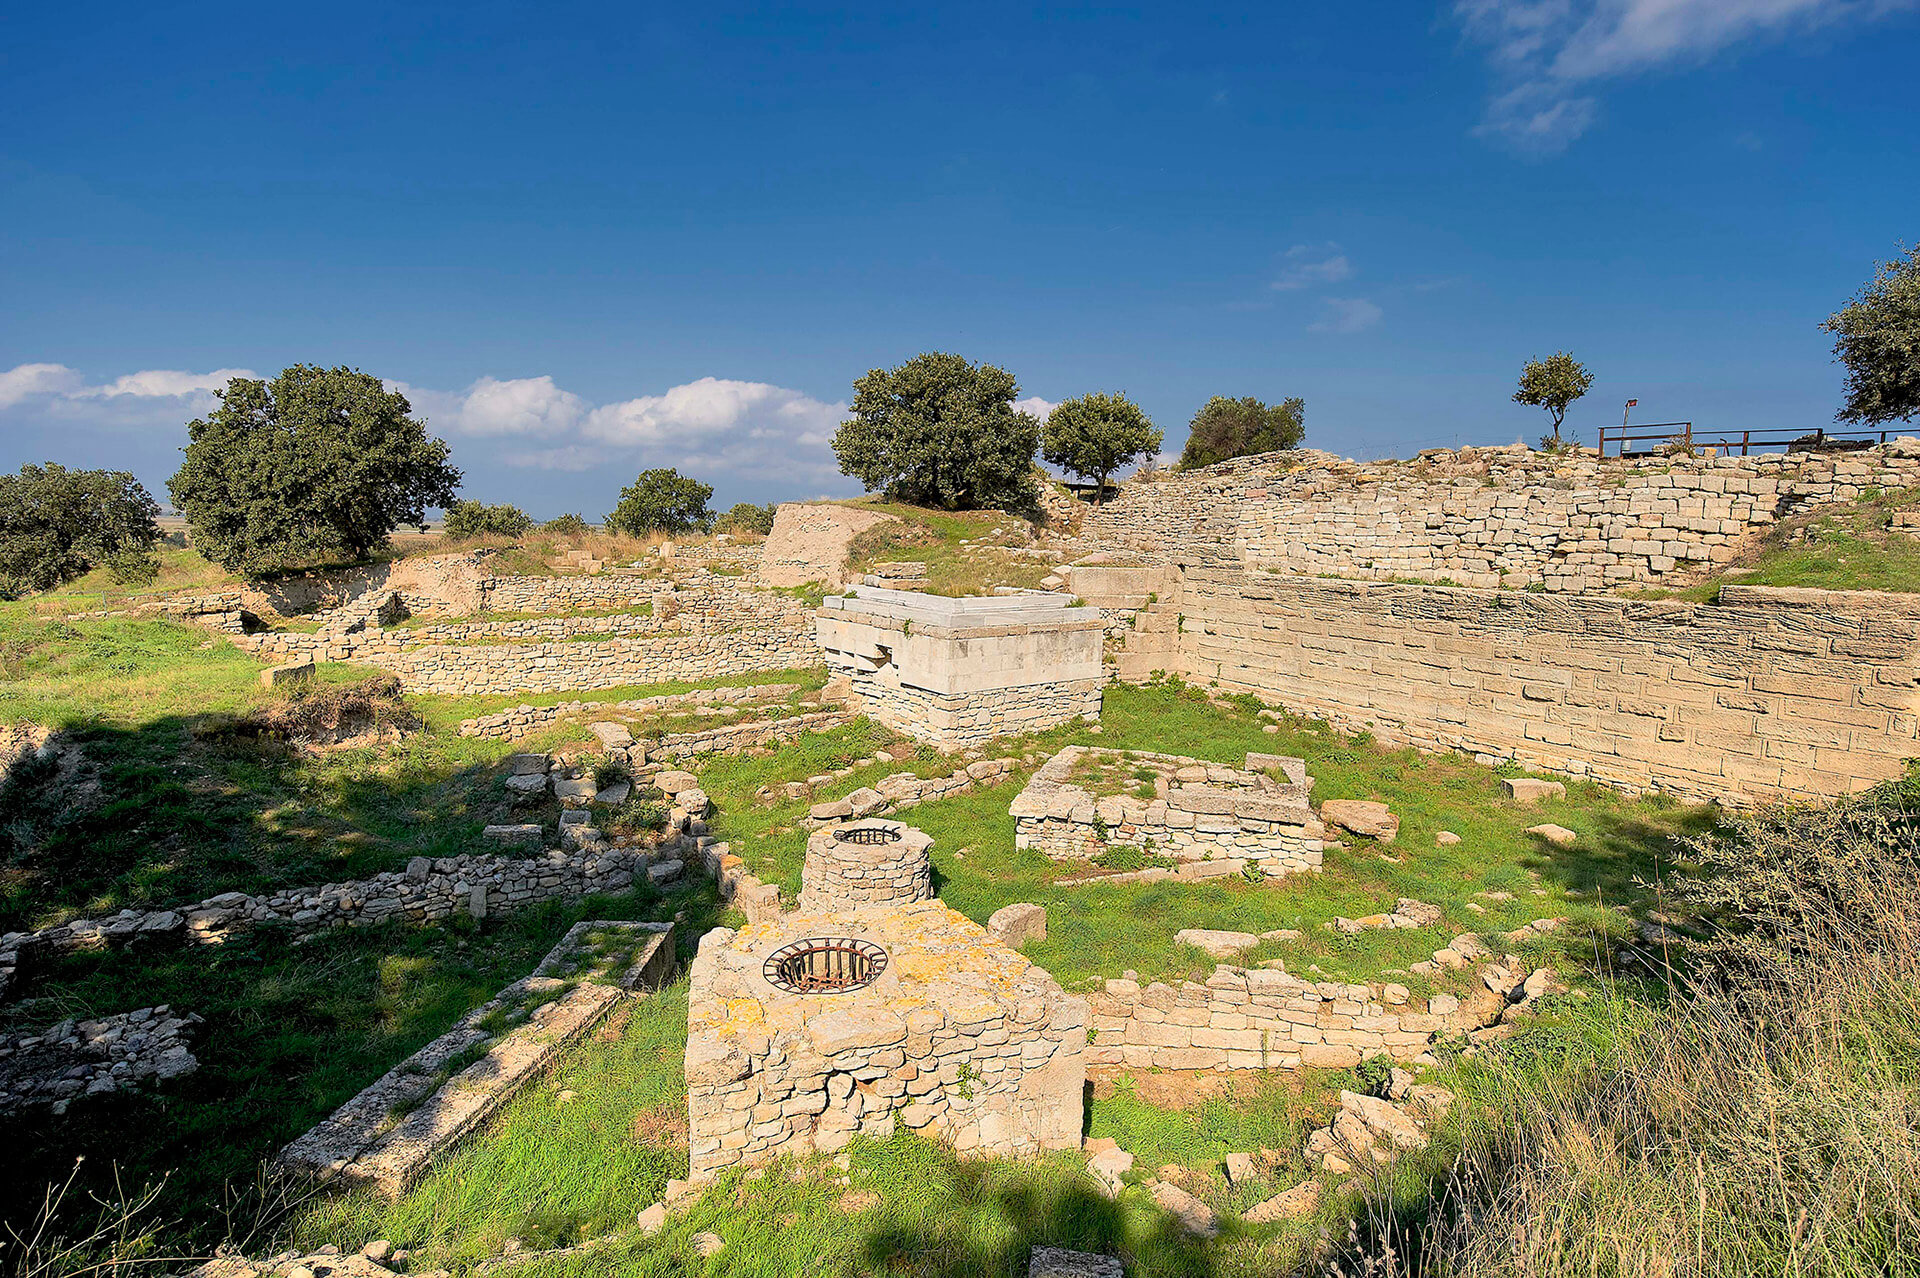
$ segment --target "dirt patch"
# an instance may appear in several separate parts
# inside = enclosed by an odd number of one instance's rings
[[[897,522],[894,517],[883,512],[847,506],[807,503],[787,503],[778,508],[772,529],[761,548],[761,579],[771,586],[790,587],[816,582],[833,589],[845,585],[846,565],[851,544],[858,535],[879,524]]]
[[[631,1137],[635,1143],[656,1148],[672,1148],[685,1146],[688,1140],[688,1119],[685,1103],[666,1102],[634,1115],[631,1130]]]
[[[1116,1079],[1130,1078],[1134,1096],[1143,1103],[1159,1109],[1182,1111],[1196,1107],[1213,1096],[1231,1091],[1234,1080],[1230,1074],[1215,1071],[1183,1070],[1147,1071],[1121,1066],[1093,1066],[1087,1071],[1095,1100],[1110,1099],[1116,1092]]]
[[[234,725],[236,735],[263,737],[299,746],[333,746],[370,744],[394,739],[419,727],[419,720],[404,701],[398,675],[380,674],[349,683],[304,686],[255,708]]]

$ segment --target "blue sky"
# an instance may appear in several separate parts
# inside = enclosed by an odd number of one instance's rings
[[[1634,395],[1639,419],[1804,429],[1831,422],[1842,382],[1819,324],[1920,226],[1920,0],[1470,0],[1349,5],[783,8],[476,3],[454,6],[20,5],[0,24],[0,467],[44,460],[132,469],[162,498],[191,418],[234,370],[268,374],[292,362],[353,365],[404,386],[482,499],[600,516],[639,468],[674,464],[715,484],[719,503],[853,493],[826,446],[859,374],[937,348],[1008,367],[1039,406],[1096,389],[1131,393],[1179,447],[1192,411],[1211,394],[1306,398],[1308,443],[1362,459],[1539,435],[1545,415],[1507,402],[1522,361],[1566,347],[1595,371],[1594,392],[1568,415],[1587,440]]]

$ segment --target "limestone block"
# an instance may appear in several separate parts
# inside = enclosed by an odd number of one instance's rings
[[[1042,941],[1046,939],[1047,918],[1044,907],[1030,903],[1015,903],[1001,908],[991,915],[987,924],[989,934],[1008,946],[1016,949],[1031,941]]]
[[[259,681],[261,686],[269,689],[308,683],[316,676],[317,667],[313,660],[270,667],[259,672]]]
[[[1522,777],[1518,778],[1503,778],[1501,784],[1506,797],[1522,805],[1530,806],[1548,798],[1564,798],[1567,792],[1562,782],[1532,778]]]
[[[508,825],[487,825],[482,832],[482,838],[488,842],[510,846],[538,846],[544,841],[544,827],[536,823],[525,823]]]
[[[1575,832],[1559,825],[1549,823],[1527,828],[1526,832],[1542,839],[1555,846],[1564,848],[1571,847],[1577,842],[1578,836]]]
[[[1359,835],[1387,843],[1393,842],[1398,833],[1400,821],[1383,803],[1355,800],[1323,800],[1320,806],[1320,817],[1326,823]]]
[[[1254,934],[1243,932],[1206,929],[1180,929],[1174,938],[1177,944],[1190,944],[1219,959],[1228,959],[1259,944],[1261,939]]]
[[[1116,1257],[1045,1246],[1035,1246],[1030,1253],[1028,1278],[1124,1278],[1123,1263]]]

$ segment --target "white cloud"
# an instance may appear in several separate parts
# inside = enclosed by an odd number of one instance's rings
[[[74,398],[187,398],[225,388],[232,378],[254,379],[255,373],[245,369],[219,369],[204,375],[174,370],[146,370],[124,375],[107,384],[82,389],[72,393]]]
[[[1322,245],[1294,245],[1283,254],[1281,274],[1270,284],[1274,290],[1287,291],[1340,282],[1350,277],[1353,272],[1349,259],[1339,252],[1338,244],[1329,243]]]
[[[576,427],[590,408],[585,400],[556,386],[549,375],[539,377],[503,380],[483,376],[463,392],[441,392],[386,380],[387,388],[406,395],[411,405],[437,431],[478,436],[535,435],[561,434]]]
[[[1027,413],[1044,423],[1058,404],[1038,396],[1029,396],[1012,402],[1014,411]]]
[[[63,365],[50,363],[22,364],[0,374],[0,408],[8,408],[34,397],[69,393],[82,387],[82,379],[76,371]]]
[[[109,428],[135,428],[184,423],[187,418],[208,412],[216,401],[213,392],[234,377],[253,377],[246,369],[221,369],[205,374],[176,370],[145,370],[123,375],[103,384],[88,385],[80,373],[62,364],[33,362],[0,373],[0,410],[31,403],[51,419]]]
[[[1377,324],[1384,317],[1381,307],[1369,300],[1362,298],[1340,298],[1331,297],[1323,299],[1321,318],[1309,326],[1309,331],[1342,334],[1358,333]]]
[[[1597,81],[1645,72],[1666,66],[1702,62],[1738,44],[1769,39],[1840,22],[1871,20],[1915,7],[1920,0],[1455,0],[1452,11],[1470,40],[1484,46],[1504,86],[1493,94],[1476,133],[1530,154],[1551,154],[1564,149],[1597,119],[1598,99],[1585,88]]]

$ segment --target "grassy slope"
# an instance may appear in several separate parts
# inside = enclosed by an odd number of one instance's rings
[[[1648,590],[1631,592],[1640,597],[1671,597],[1708,603],[1717,597],[1721,585],[1730,584],[1920,593],[1920,539],[1888,528],[1894,511],[1913,508],[1920,495],[1909,489],[1871,493],[1848,511],[1787,520],[1772,529],[1755,552],[1697,585],[1676,591]]]
[[[857,536],[849,549],[848,566],[855,573],[866,571],[876,562],[923,561],[928,565],[929,593],[955,596],[991,594],[996,586],[1035,588],[1053,568],[1048,564],[996,554],[980,548],[986,543],[1020,544],[1025,538],[1023,521],[999,512],[944,512],[894,503],[865,500],[849,504],[890,514],[901,522],[880,525]]]
[[[1617,932],[1623,924],[1611,907],[1638,898],[1633,879],[1654,876],[1672,859],[1672,835],[1702,830],[1712,821],[1710,809],[1626,798],[1598,787],[1570,781],[1568,799],[1523,809],[1502,799],[1494,771],[1463,759],[1380,749],[1304,721],[1289,721],[1279,735],[1264,734],[1254,714],[1215,709],[1193,690],[1112,685],[1106,692],[1101,735],[1075,725],[1033,743],[1049,750],[1070,742],[1171,752],[1236,764],[1251,750],[1300,755],[1316,780],[1314,797],[1383,799],[1403,821],[1398,843],[1385,850],[1350,836],[1348,850],[1329,852],[1325,872],[1250,884],[1236,878],[1203,883],[1055,886],[1057,867],[1040,852],[1014,850],[1009,803],[1026,777],[915,809],[906,818],[935,836],[935,877],[943,900],[981,922],[1003,904],[1033,900],[1049,910],[1049,937],[1026,951],[1066,985],[1135,969],[1145,978],[1194,977],[1211,971],[1213,960],[1172,940],[1181,927],[1217,927],[1256,932],[1291,927],[1307,931],[1304,941],[1263,945],[1250,958],[1285,957],[1295,973],[1314,963],[1329,974],[1364,979],[1420,958],[1458,932],[1504,929],[1540,916],[1567,915],[1584,929]],[[805,840],[803,801],[760,807],[751,798],[757,787],[795,774],[784,753],[779,760],[719,759],[702,770],[703,782],[719,808],[714,827],[763,875],[795,892]],[[1400,895],[1429,901],[1446,911],[1442,925],[1416,931],[1322,932],[1320,923],[1387,910]],[[868,753],[877,739],[838,734],[806,744],[795,761],[826,768]],[[1544,821],[1564,825],[1582,836],[1574,849],[1558,850],[1523,832]],[[840,795],[901,767],[884,763],[864,767],[830,789]],[[1579,961],[1578,941],[1541,943],[1542,949]],[[1433,836],[1444,828],[1463,836],[1457,846],[1437,847]],[[1511,892],[1511,902],[1474,897],[1479,891]],[[919,762],[920,772],[946,771],[946,765]]]

